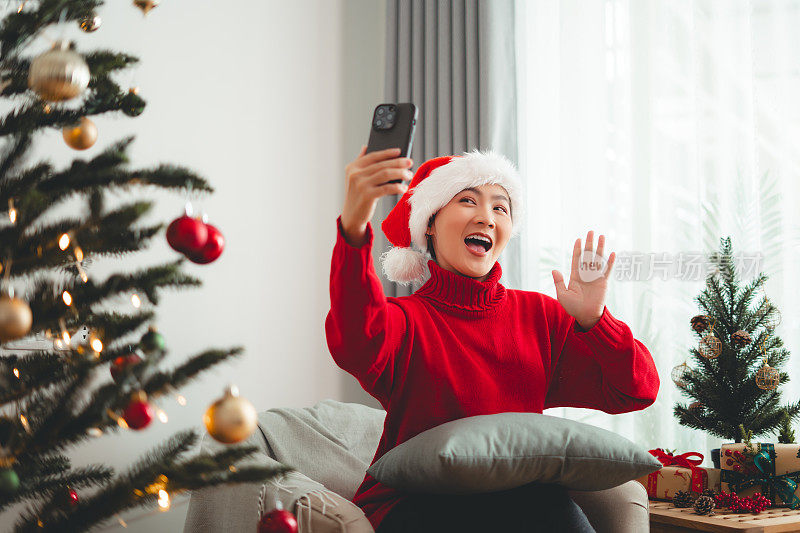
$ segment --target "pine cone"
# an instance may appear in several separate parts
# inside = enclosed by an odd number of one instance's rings
[[[743,330],[738,330],[731,335],[731,341],[734,346],[741,348],[747,345],[752,341],[751,337],[747,331]]]
[[[697,315],[691,319],[691,326],[697,333],[701,333],[706,330],[710,326],[711,322],[711,317],[707,315]]]
[[[678,490],[674,495],[672,501],[673,505],[678,508],[686,508],[691,506],[694,499],[692,493],[689,491],[684,491]]]
[[[703,515],[709,514],[715,507],[715,503],[713,499],[707,496],[698,497],[693,506],[696,513]]]

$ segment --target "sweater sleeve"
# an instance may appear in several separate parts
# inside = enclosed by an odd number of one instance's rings
[[[624,413],[643,409],[654,403],[661,383],[651,353],[640,341],[634,338],[629,327],[623,322],[613,317],[606,306],[599,321],[590,330],[585,330],[567,313],[556,299],[546,296],[551,336],[551,375],[544,408],[561,407],[574,407],[598,409],[611,414]]]
[[[407,319],[400,306],[387,300],[383,292],[383,288],[374,268],[371,252],[374,237],[371,223],[367,225],[367,242],[359,247],[352,246],[345,240],[340,216],[337,220],[337,237],[332,256],[330,279],[330,291],[331,307],[327,315],[325,325],[326,338],[330,353],[338,366],[355,377],[366,391],[378,400],[386,409],[394,378],[394,359],[406,335]]]

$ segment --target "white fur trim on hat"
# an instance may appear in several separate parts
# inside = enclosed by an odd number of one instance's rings
[[[447,204],[457,194],[466,188],[494,184],[504,187],[510,196],[513,221],[512,236],[519,233],[523,214],[522,183],[514,164],[503,155],[493,151],[481,151],[476,149],[459,157],[455,157],[448,163],[432,170],[430,174],[415,187],[409,199],[410,207],[409,228],[412,243],[422,250],[427,250],[426,231],[430,217]]]
[[[392,281],[405,285],[415,281],[420,281],[426,272],[427,258],[423,253],[412,249],[403,247],[392,247],[391,249],[383,253],[380,258],[385,276]]]

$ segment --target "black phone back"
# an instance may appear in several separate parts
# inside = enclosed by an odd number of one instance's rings
[[[369,140],[367,146],[366,153],[392,148],[401,148],[400,157],[409,157],[411,152],[418,110],[413,103],[399,103],[397,104],[381,104],[375,107],[372,119]]]

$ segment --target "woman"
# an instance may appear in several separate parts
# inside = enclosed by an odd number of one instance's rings
[[[584,281],[579,274],[580,238],[575,242],[569,288],[558,271],[552,271],[558,300],[537,292],[508,290],[498,282],[502,272],[497,260],[510,238],[518,232],[523,205],[520,180],[512,163],[496,153],[480,151],[432,159],[420,166],[409,185],[411,161],[392,149],[366,154],[363,146],[357,158],[346,166],[346,194],[333,253],[330,284],[331,308],[325,321],[328,346],[336,364],[356,377],[365,390],[378,400],[387,412],[384,428],[373,462],[387,451],[427,429],[463,417],[504,412],[541,412],[545,408],[563,406],[592,408],[615,414],[642,409],[654,403],[660,382],[650,353],[604,305],[607,282],[615,256],[611,254],[606,272],[594,281]],[[593,531],[585,516],[561,486],[533,484],[509,491],[469,496],[435,496],[407,494],[383,485],[367,474],[352,500],[363,510],[378,533],[409,531]],[[379,197],[389,194],[404,194],[381,227],[394,247],[382,257],[388,278],[404,284],[423,277],[427,265],[431,278],[410,297],[385,297],[371,258],[373,235],[370,222]],[[593,232],[588,232],[585,250],[593,251]],[[596,253],[603,254],[604,240],[601,234]]]

